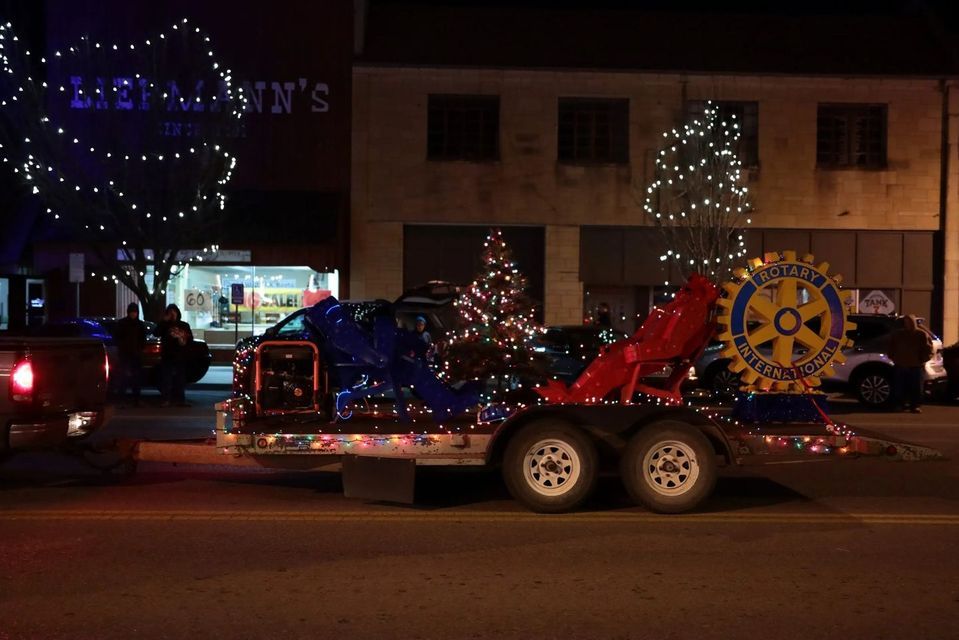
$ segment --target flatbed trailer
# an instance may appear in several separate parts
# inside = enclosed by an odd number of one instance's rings
[[[512,495],[530,509],[541,512],[565,512],[576,508],[590,496],[601,472],[618,472],[633,500],[656,512],[677,513],[694,509],[711,495],[719,467],[852,459],[867,456],[906,461],[933,460],[943,456],[934,449],[843,425],[816,423],[745,425],[714,412],[685,405],[670,405],[652,399],[647,403],[582,405],[576,404],[542,405],[521,409],[502,419],[485,420],[476,415],[459,417],[439,427],[426,415],[407,423],[396,421],[390,412],[356,413],[350,420],[333,422],[309,415],[271,416],[233,423],[232,400],[216,404],[216,442],[129,442],[124,447],[131,460],[276,469],[312,470],[342,463],[344,491],[348,497],[413,502],[415,466],[499,468]]]
[[[832,422],[809,382],[839,354],[840,343],[848,346],[845,308],[837,280],[828,276],[826,263],[814,267],[811,254],[800,259],[789,251],[750,261],[725,287],[726,297],[705,277],[694,273],[666,306],[654,308],[633,336],[605,347],[570,386],[553,380],[534,389],[540,400],[527,406],[489,403],[473,415],[463,412],[480,405],[480,394],[442,382],[416,353],[423,345],[396,327],[395,318],[380,314],[365,324],[332,296],[314,305],[304,314],[310,340],[281,341],[275,331],[236,351],[233,399],[217,405],[216,447],[145,443],[131,447],[135,459],[201,462],[215,450],[216,463],[286,468],[317,468],[341,461],[345,494],[362,498],[412,501],[416,465],[498,467],[511,494],[535,512],[562,512],[577,508],[591,495],[601,472],[617,471],[632,499],[656,512],[675,513],[693,510],[712,494],[720,466],[768,464],[878,456],[901,460],[924,460],[942,457],[936,450]],[[730,352],[751,354],[749,342],[776,344],[777,362],[767,362],[752,354],[739,365],[756,367],[750,379],[760,388],[745,391],[736,407],[745,422],[685,404],[678,391],[690,367],[716,333],[717,304],[723,311],[719,318]],[[820,349],[792,362],[793,334]],[[662,388],[649,387],[643,380],[668,366],[671,371]],[[769,322],[751,334],[747,320],[752,307]],[[387,411],[368,403],[388,392],[395,398]],[[777,282],[777,303],[756,292]],[[421,404],[407,404],[405,389],[415,390]],[[814,317],[821,319],[817,335],[804,324]],[[812,300],[800,306],[797,291],[801,286]],[[804,422],[777,422],[785,416]]]

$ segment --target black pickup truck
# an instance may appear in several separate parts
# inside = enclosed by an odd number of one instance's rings
[[[103,344],[97,340],[8,337],[0,337],[0,457],[16,451],[56,448],[89,435],[104,422],[109,365]]]

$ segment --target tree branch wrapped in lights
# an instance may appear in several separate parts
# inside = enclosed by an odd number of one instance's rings
[[[84,35],[73,45],[41,57],[23,47],[9,23],[0,26],[0,156],[40,200],[57,236],[82,244],[96,255],[100,264],[90,275],[128,286],[142,303],[148,317],[156,315],[166,301],[166,286],[185,264],[210,260],[218,249],[216,242],[224,221],[225,188],[237,163],[225,140],[238,135],[246,100],[232,85],[232,72],[215,60],[209,36],[185,18],[164,32],[136,42],[102,43]]]
[[[656,155],[654,180],[647,186],[643,207],[649,219],[662,233],[667,250],[659,259],[675,264],[684,279],[693,273],[702,273],[715,283],[725,280],[746,254],[744,227],[751,223],[749,195],[737,149],[740,138],[740,123],[734,114],[723,115],[717,105],[711,101],[706,103],[702,119],[695,119],[683,126],[663,133],[665,145]]]

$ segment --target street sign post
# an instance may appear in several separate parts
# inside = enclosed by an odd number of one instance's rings
[[[239,305],[243,303],[244,299],[244,285],[241,283],[233,283],[230,285],[231,293],[231,301],[235,308],[235,316],[234,320],[235,328],[235,337],[234,342],[235,344],[238,340]]]

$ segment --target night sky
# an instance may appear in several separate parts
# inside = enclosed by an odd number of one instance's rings
[[[840,0],[805,0],[801,2],[777,2],[754,0],[729,0],[719,3],[714,0],[418,0],[414,3],[409,0],[370,0],[370,4],[410,4],[444,6],[499,7],[523,7],[581,9],[627,9],[648,10],[680,14],[689,12],[774,14],[779,15],[865,15],[910,16],[925,15],[931,20],[936,20],[955,33],[959,33],[959,2],[947,0]]]

